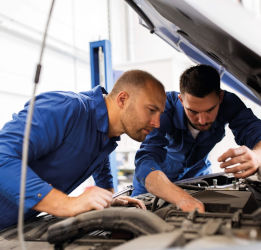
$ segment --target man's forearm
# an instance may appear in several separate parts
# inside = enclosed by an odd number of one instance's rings
[[[32,208],[34,209],[41,212],[46,212],[53,215],[58,216],[65,217],[74,216],[74,212],[72,211],[72,207],[69,203],[74,198],[69,196],[54,188],[39,202]]]
[[[153,171],[146,177],[145,184],[146,189],[151,193],[169,202],[174,204],[178,207],[182,209],[184,211],[192,211],[197,208],[199,212],[204,212],[204,205],[198,200],[194,198],[182,189],[177,186],[171,182],[170,181],[166,175],[161,171]]]
[[[171,182],[170,181],[166,175],[161,171],[153,171],[147,176],[145,184],[147,190],[151,193],[171,203],[175,203],[182,197],[188,195],[186,192]]]
[[[32,208],[38,211],[45,212],[53,215],[63,217],[67,217],[74,216],[81,213],[91,210],[98,210],[103,209],[111,204],[112,200],[112,192],[96,186],[92,186],[84,191],[83,193],[76,197],[70,197],[67,195],[56,189],[52,189],[40,202]]]

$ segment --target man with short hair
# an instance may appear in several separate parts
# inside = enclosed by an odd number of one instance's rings
[[[100,86],[86,92],[77,93],[60,91],[43,93],[36,97],[32,126],[30,135],[25,200],[25,219],[35,216],[40,212],[46,212],[55,216],[70,217],[91,210],[98,210],[116,204],[126,204],[131,203],[144,209],[144,205],[141,201],[128,197],[121,197],[116,200],[112,199],[113,186],[110,168],[109,155],[117,146],[117,142],[121,134],[125,133],[137,141],[143,141],[152,130],[160,126],[160,115],[164,110],[166,97],[164,87],[158,80],[149,73],[139,70],[132,70],[124,73],[118,80],[109,94]],[[28,102],[22,111],[13,115],[13,119],[4,126],[0,132],[0,229],[16,224],[17,220],[20,191],[20,179],[23,135],[28,108]],[[84,193],[76,197],[71,197],[67,195],[92,174],[97,185],[86,189]]]
[[[192,177],[203,175],[210,173],[211,162],[208,159],[208,155],[211,150],[225,135],[225,125],[228,124],[235,137],[235,141],[241,146],[234,149],[229,149],[221,156],[217,159],[221,162],[220,168],[225,168],[225,173],[232,173],[238,178],[243,178],[256,172],[261,165],[261,121],[242,102],[236,95],[220,89],[220,77],[217,71],[212,67],[205,65],[197,65],[186,70],[182,75],[180,79],[180,94],[174,91],[167,93],[167,99],[164,113],[161,117],[161,126],[150,133],[137,152],[135,160],[136,167],[134,181],[134,189],[133,196],[149,191],[149,192],[177,205],[185,211],[192,211],[194,202],[188,196],[188,194],[172,183],[176,181]],[[199,210],[203,207],[199,204]]]

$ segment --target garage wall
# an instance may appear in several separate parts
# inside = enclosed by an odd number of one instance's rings
[[[43,59],[43,68],[39,86],[38,93],[46,91],[57,90],[63,90],[82,91],[90,88],[89,43],[91,41],[101,39],[107,39],[108,35],[107,16],[107,0],[100,0],[96,2],[79,0],[78,1],[66,0],[55,2],[53,15],[51,20],[45,53]],[[39,59],[42,36],[46,21],[51,1],[31,0],[11,0],[9,1],[1,1],[0,10],[0,85],[0,96],[3,106],[0,107],[0,126],[4,123],[9,114],[15,111],[21,107],[21,103],[28,99],[31,93],[36,64]],[[9,97],[4,99],[8,92]]]

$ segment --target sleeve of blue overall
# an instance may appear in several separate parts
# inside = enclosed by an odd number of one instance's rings
[[[29,143],[28,162],[41,157],[57,147],[62,141],[65,135],[72,127],[77,118],[78,109],[72,108],[77,103],[58,95],[47,93],[37,97],[33,117]],[[21,164],[22,154],[22,147],[28,106],[28,102],[22,111],[17,114],[14,114],[12,120],[6,124],[0,132],[0,194],[16,206],[19,207],[20,183]],[[28,165],[27,168],[26,188],[25,203],[25,213],[41,200],[51,191],[52,187],[38,176]]]
[[[240,145],[244,145],[252,149],[257,143],[261,141],[261,120],[256,117],[253,113],[251,109],[247,108],[243,102],[235,95],[231,93],[227,93],[232,96],[226,99],[226,106],[231,108],[228,113],[229,126],[233,133],[234,134],[236,143]]]
[[[105,160],[100,164],[103,164],[103,167],[97,169],[99,170],[93,173],[93,177],[95,181],[96,185],[102,188],[108,189],[109,188],[113,188],[113,181],[111,172],[109,156],[105,158]]]
[[[165,147],[169,146],[168,145],[168,141],[166,138],[166,134],[167,128],[172,127],[170,118],[164,113],[162,113],[160,121],[160,128],[154,130],[147,136],[145,140],[141,145],[140,149],[137,152],[135,158],[135,176],[138,182],[145,188],[145,180],[148,174],[154,171],[158,170],[162,170],[160,164],[164,162],[167,152]]]

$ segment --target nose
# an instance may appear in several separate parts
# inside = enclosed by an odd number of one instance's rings
[[[207,120],[207,116],[205,112],[202,112],[198,114],[198,120],[199,124],[203,125],[206,124]]]
[[[156,114],[158,115],[153,116],[151,122],[151,126],[155,128],[159,128],[160,126],[160,114]]]

